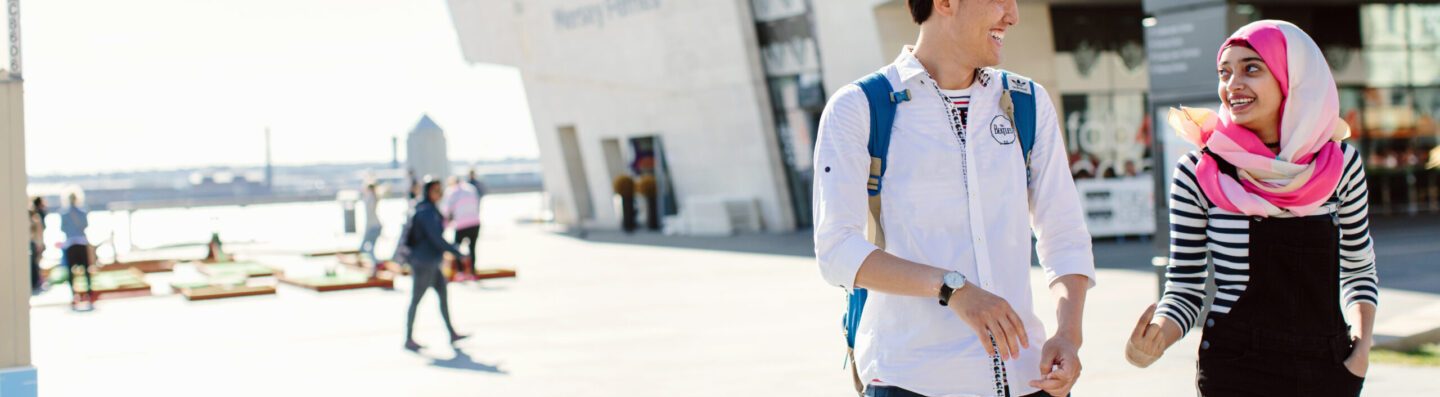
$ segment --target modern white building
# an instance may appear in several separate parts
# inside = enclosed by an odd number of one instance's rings
[[[654,172],[660,181],[664,213],[684,216],[716,202],[750,203],[758,220],[751,229],[786,231],[810,225],[811,154],[819,115],[829,94],[891,61],[919,33],[903,0],[447,0],[463,53],[469,62],[509,65],[520,69],[539,142],[546,183],[558,221],[573,226],[613,228],[619,225],[610,182],[619,176]],[[1341,0],[1311,6],[1282,1],[1233,2],[1208,0],[1101,1],[1019,0],[1020,23],[1007,33],[1003,67],[1046,85],[1060,111],[1073,172],[1086,207],[1089,228],[1097,236],[1150,234],[1157,228],[1155,183],[1168,177],[1173,157],[1189,147],[1167,144],[1173,133],[1152,131],[1151,114],[1174,101],[1213,98],[1213,72],[1181,63],[1205,59],[1229,31],[1255,18],[1285,18],[1310,29],[1327,49],[1354,55],[1335,67],[1343,79],[1344,111],[1380,117],[1370,121],[1352,120],[1363,147],[1376,137],[1367,153],[1426,151],[1436,146],[1433,115],[1440,114],[1440,82],[1423,62],[1400,72],[1376,73],[1395,53],[1434,57],[1436,44],[1422,36],[1436,30],[1433,5],[1371,4]],[[1417,202],[1440,208],[1437,172],[1419,171],[1408,187],[1396,185],[1397,206]],[[1397,130],[1412,138],[1403,150],[1380,140]],[[1173,81],[1201,81],[1189,96],[1174,96]],[[1401,126],[1387,125],[1396,106],[1413,106]],[[1397,73],[1421,76],[1397,86],[1384,77]],[[1193,32],[1147,44],[1146,35]],[[1386,21],[1409,21],[1402,32]],[[1152,88],[1151,75],[1166,83]],[[1209,19],[1195,20],[1193,9]]]
[[[450,176],[450,169],[445,132],[427,115],[423,115],[407,136],[406,146],[407,150],[406,166],[408,170],[413,171],[417,177],[431,176],[438,179],[442,179]]]

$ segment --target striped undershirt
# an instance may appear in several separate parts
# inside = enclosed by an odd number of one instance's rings
[[[1203,303],[1208,258],[1214,261],[1217,293],[1211,307],[1213,313],[1225,315],[1245,291],[1249,276],[1249,217],[1212,206],[1199,187],[1194,174],[1199,151],[1193,151],[1181,159],[1174,173],[1169,202],[1170,210],[1169,220],[1171,229],[1170,260],[1166,275],[1165,291],[1156,313],[1174,321],[1187,333],[1195,325]],[[1334,193],[1324,207],[1337,210],[1341,235],[1339,262],[1341,296],[1345,307],[1362,302],[1378,303],[1378,281],[1372,242],[1368,228],[1368,195],[1364,169],[1358,152],[1354,147],[1341,142],[1345,165],[1341,179]]]

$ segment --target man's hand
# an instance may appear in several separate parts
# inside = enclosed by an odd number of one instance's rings
[[[1161,357],[1166,349],[1177,341],[1181,335],[1180,327],[1163,316],[1151,322],[1157,305],[1152,303],[1139,319],[1126,346],[1126,359],[1133,365],[1140,368],[1148,367]]]
[[[1008,303],[1003,299],[967,282],[964,287],[955,291],[949,301],[949,307],[964,321],[970,325],[989,354],[994,355],[998,346],[1000,358],[1007,360],[1018,358],[1022,348],[1028,348],[1028,336],[1021,320]],[[995,346],[990,345],[989,336],[995,339]]]
[[[1352,374],[1358,377],[1364,378],[1368,371],[1369,352],[1374,342],[1367,338],[1354,337],[1354,349],[1348,358],[1343,362],[1346,369]]]
[[[1080,374],[1081,366],[1078,356],[1078,344],[1069,338],[1057,335],[1048,340],[1042,348],[1042,356],[1040,364],[1042,379],[1032,380],[1029,385],[1040,389],[1053,396],[1061,397],[1069,395],[1070,390],[1074,385]]]

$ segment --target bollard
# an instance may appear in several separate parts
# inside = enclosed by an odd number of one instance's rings
[[[343,227],[344,234],[352,234],[357,233],[357,204],[360,195],[358,191],[350,190],[337,191],[336,199],[342,207]]]

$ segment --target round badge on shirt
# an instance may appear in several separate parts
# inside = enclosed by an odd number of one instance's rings
[[[1005,145],[1013,144],[1017,138],[1017,132],[1011,120],[1003,115],[996,115],[990,124],[990,130],[993,138],[999,143]]]

